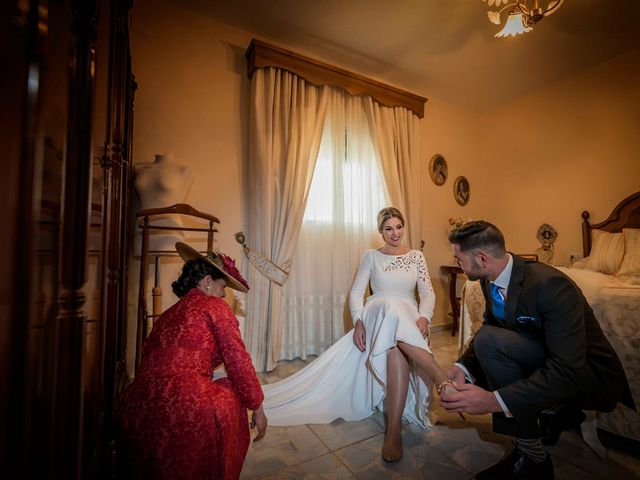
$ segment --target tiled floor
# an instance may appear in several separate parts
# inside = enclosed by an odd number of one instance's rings
[[[269,427],[266,437],[250,447],[241,476],[242,479],[420,479],[464,480],[473,478],[474,474],[496,462],[511,449],[511,438],[492,433],[490,416],[467,416],[464,422],[457,415],[444,412],[436,402],[432,414],[433,428],[428,433],[409,423],[403,427],[404,458],[395,464],[386,464],[381,458],[380,452],[383,440],[384,416],[378,412],[368,419],[356,422],[335,421],[327,425],[308,425],[289,427]],[[618,480],[640,478],[640,460],[612,450],[607,451],[607,459],[600,459],[583,441],[577,432],[564,432],[558,444],[550,449],[554,463],[557,480],[594,479]],[[451,338],[449,330],[432,333],[433,350],[438,362],[446,369],[457,357],[457,338]],[[270,383],[286,377],[307,363],[299,359],[283,363],[273,372],[261,375],[262,383]]]

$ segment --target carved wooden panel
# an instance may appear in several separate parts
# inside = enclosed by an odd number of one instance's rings
[[[630,195],[621,201],[612,211],[607,219],[601,222],[593,224],[590,223],[590,215],[588,211],[584,211],[581,215],[583,219],[582,226],[583,256],[588,256],[591,250],[592,242],[591,232],[595,229],[603,230],[609,232],[621,232],[623,228],[640,228],[640,190]]]
[[[0,239],[3,279],[0,285],[0,428],[0,469],[7,478],[94,478],[100,473],[109,476],[112,437],[111,414],[118,362],[124,362],[124,317],[126,292],[124,264],[127,209],[133,81],[128,42],[128,16],[131,0],[56,0],[9,0],[0,9],[0,41],[10,55],[2,56],[0,93],[3,105],[0,132],[6,168],[0,178],[0,201],[6,210],[7,229]],[[107,294],[114,289],[113,303],[107,307]]]

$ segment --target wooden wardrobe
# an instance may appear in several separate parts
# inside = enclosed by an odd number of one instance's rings
[[[3,214],[0,249],[0,474],[4,478],[107,478],[113,476],[113,400],[124,381],[127,257],[133,106],[135,83],[131,70],[129,39],[130,0],[5,0],[0,8],[0,97],[0,141],[2,160],[0,174],[0,207]]]

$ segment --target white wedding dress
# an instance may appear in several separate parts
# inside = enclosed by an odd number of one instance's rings
[[[369,417],[376,408],[382,409],[387,380],[387,352],[399,341],[430,351],[415,322],[421,315],[431,321],[435,303],[435,297],[422,251],[413,250],[403,255],[387,255],[373,249],[365,251],[350,293],[350,308],[353,320],[362,319],[366,332],[366,349],[363,353],[353,344],[353,329],[307,366],[284,380],[263,386],[265,397],[263,405],[270,425],[281,426],[315,423],[329,423],[338,418],[351,421]],[[431,426],[427,414],[430,400],[430,391],[412,367],[403,419],[427,429]],[[365,291],[369,282],[373,294],[363,301]],[[415,295],[416,284],[420,299],[418,306]]]

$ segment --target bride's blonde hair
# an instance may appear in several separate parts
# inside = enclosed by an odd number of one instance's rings
[[[378,232],[382,233],[383,226],[385,222],[391,218],[398,218],[403,226],[405,226],[405,222],[404,218],[402,214],[399,210],[394,207],[385,207],[378,212],[377,216],[377,220]]]

